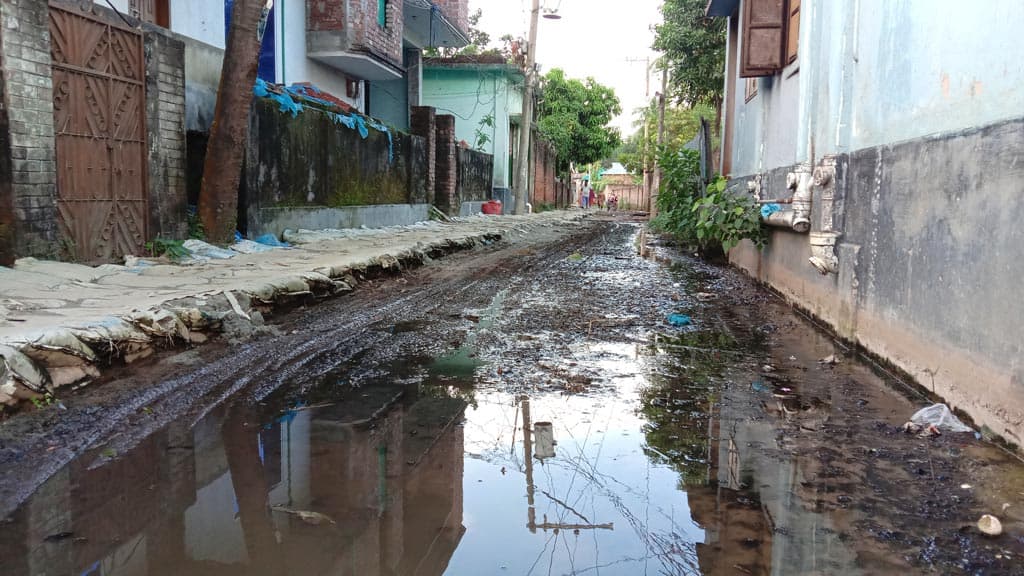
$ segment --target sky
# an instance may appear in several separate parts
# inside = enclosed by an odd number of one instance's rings
[[[659,7],[662,0],[631,0],[627,2],[606,0],[541,0],[541,9],[555,9],[563,17],[558,20],[539,18],[536,60],[540,65],[542,74],[553,68],[563,68],[568,76],[583,79],[591,75],[600,83],[614,89],[624,111],[611,125],[619,128],[624,137],[632,133],[633,111],[645,105],[646,58],[655,59],[656,53],[649,48],[653,40],[652,26],[661,22]],[[524,38],[528,36],[530,0],[469,0],[470,14],[481,8],[482,16],[479,27],[490,35],[493,44],[497,44],[497,39],[506,34]],[[660,77],[651,76],[650,97],[659,89]]]

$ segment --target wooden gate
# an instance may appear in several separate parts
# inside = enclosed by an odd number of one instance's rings
[[[51,5],[49,9],[50,20],[57,175],[58,217],[66,247],[78,261],[93,263],[114,261],[129,253],[140,254],[146,241],[148,212],[146,170],[144,58],[141,33],[100,19],[95,16]]]

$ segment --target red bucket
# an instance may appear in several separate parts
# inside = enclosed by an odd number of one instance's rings
[[[481,211],[485,214],[492,215],[498,215],[502,214],[502,203],[497,200],[492,200],[483,203],[481,207]]]

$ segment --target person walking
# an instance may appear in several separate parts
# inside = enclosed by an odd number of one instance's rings
[[[586,210],[589,206],[590,198],[592,191],[589,184],[589,180],[585,179],[582,181],[582,185],[580,195],[580,207]]]
[[[588,186],[589,190],[588,201],[589,206],[592,206],[596,204],[597,198],[595,190],[591,187]]]

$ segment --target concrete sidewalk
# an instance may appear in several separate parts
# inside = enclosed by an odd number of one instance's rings
[[[280,304],[302,298],[326,296],[354,288],[361,274],[421,263],[429,258],[490,241],[537,233],[541,230],[579,226],[586,213],[578,211],[558,211],[526,216],[474,216],[447,223],[433,221],[393,228],[302,232],[288,237],[296,246],[182,265],[171,264],[90,266],[22,258],[12,268],[0,267],[0,387],[0,403],[11,405],[52,392],[62,386],[81,384],[99,376],[101,368],[117,360],[132,361],[153,353],[157,348],[205,341],[209,333],[224,330],[227,324],[242,322],[262,326],[262,316]]]

